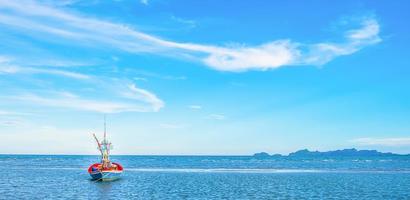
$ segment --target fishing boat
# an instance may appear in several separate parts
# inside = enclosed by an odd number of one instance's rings
[[[94,133],[93,136],[98,146],[98,150],[100,151],[101,155],[101,162],[92,164],[88,169],[88,172],[92,178],[92,180],[99,181],[111,181],[116,180],[120,178],[123,171],[123,168],[119,163],[111,162],[109,158],[110,152],[112,148],[112,146],[111,142],[107,141],[106,132],[106,123],[104,118],[104,137],[101,143]]]

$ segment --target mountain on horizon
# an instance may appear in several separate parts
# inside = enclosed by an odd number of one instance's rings
[[[265,152],[256,153],[252,156],[257,157],[279,157],[283,156],[290,157],[337,157],[358,156],[407,156],[410,154],[404,155],[400,154],[396,154],[389,152],[383,153],[385,152],[380,152],[376,150],[358,150],[354,148],[350,148],[352,149],[346,149],[330,151],[326,151],[322,152],[318,151],[310,151],[307,149],[298,150],[298,151],[287,154],[289,155],[285,155],[277,154],[271,155]]]

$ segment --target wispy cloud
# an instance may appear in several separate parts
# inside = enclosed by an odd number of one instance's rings
[[[0,0],[2,13],[0,17],[0,23],[9,26],[19,29],[23,33],[44,39],[49,39],[55,37],[63,38],[69,41],[80,41],[79,45],[87,45],[94,48],[97,46],[114,48],[134,53],[148,53],[178,56],[200,61],[211,68],[222,71],[240,72],[250,70],[267,70],[289,65],[322,65],[340,56],[352,54],[367,46],[380,42],[381,38],[379,37],[380,27],[376,19],[370,17],[362,19],[360,28],[345,31],[341,42],[336,43],[324,42],[305,44],[287,39],[281,39],[267,42],[263,44],[254,46],[220,46],[178,42],[162,39],[136,30],[126,25],[95,19],[80,15],[76,15],[48,6],[43,5],[30,1],[20,2],[5,0]],[[149,4],[143,0],[142,3]]]
[[[159,126],[165,129],[180,129],[186,127],[186,125],[181,124],[165,123],[161,123]]]
[[[179,17],[177,17],[173,15],[171,15],[171,19],[177,22],[185,25],[189,27],[187,28],[195,28],[197,24],[197,22],[193,20],[184,19]]]
[[[47,58],[41,57],[41,59],[38,59],[36,60],[32,58],[30,58],[30,62],[26,61],[20,61],[25,64],[29,64],[34,67],[36,66],[43,67],[41,66],[50,67],[56,67],[61,68],[74,67],[93,66],[94,66],[98,63],[94,61],[75,61],[71,60],[74,58],[70,58],[70,60],[60,59]]]
[[[4,110],[0,110],[0,126],[16,126],[21,125],[23,124],[23,120],[21,118],[22,116],[33,115],[32,113],[17,112]]]
[[[161,100],[154,94],[146,90],[139,88],[137,88],[134,84],[130,84],[132,85],[129,85],[129,90],[130,88],[131,93],[125,93],[125,96],[129,98],[143,101],[148,103],[152,106],[152,110],[156,112],[157,111],[159,111],[163,106],[164,108],[164,102]]]
[[[33,113],[20,112],[8,111],[4,110],[0,110],[0,116],[13,116],[28,115],[33,115]]]
[[[352,30],[347,32],[347,38],[348,38],[354,41],[357,40],[364,42],[375,43],[373,42],[378,42],[380,41],[380,37],[379,39],[378,34],[380,30],[379,24],[373,19],[365,19],[362,23],[363,27],[359,29]],[[364,41],[364,40],[368,40],[369,41]]]
[[[73,72],[66,71],[62,70],[50,69],[30,68],[31,67],[20,67],[14,66],[12,69],[14,73],[18,73],[37,74],[49,74],[54,75],[63,76],[71,78],[80,79],[88,79],[91,77],[89,76],[84,74]],[[1,68],[0,70],[1,72]]]
[[[306,65],[312,64],[313,65],[322,65],[330,61],[339,56],[348,55],[352,54],[367,46],[381,42],[383,40],[379,37],[380,27],[378,23],[373,17],[368,17],[361,20],[361,28],[349,30],[345,32],[345,43],[321,43],[310,45],[306,53],[300,55],[300,60],[297,60],[293,63],[297,64]]]
[[[198,105],[190,105],[187,107],[193,110],[198,110],[202,109],[202,106]]]
[[[111,102],[97,101],[88,99],[84,99],[73,96],[67,96],[63,95],[50,97],[45,97],[34,94],[27,94],[13,97],[13,99],[25,102],[28,102],[37,105],[46,106],[75,109],[78,110],[93,111],[107,113],[112,113],[126,111],[135,111],[131,105],[124,104]],[[138,108],[137,111],[141,111]]]
[[[111,83],[114,85],[111,89],[107,86],[103,91],[95,90],[99,93],[92,93],[92,95],[86,96],[82,94],[63,91],[64,92],[56,91],[48,91],[50,90],[43,91],[29,92],[21,94],[5,96],[2,96],[3,101],[8,100],[18,103],[28,104],[32,106],[42,106],[59,108],[64,109],[69,109],[107,113],[132,112],[157,112],[164,106],[164,102],[154,94],[144,89],[138,88],[134,85],[128,85],[126,86],[117,84],[113,82]]]
[[[133,79],[137,81],[148,81],[146,78],[142,77],[134,77]]]
[[[149,77],[158,79],[169,80],[186,80],[187,78],[186,76],[182,76],[166,75],[152,72],[142,71],[133,71],[133,73],[142,76]],[[135,77],[134,80],[140,80],[147,81],[147,79],[142,77]]]
[[[35,106],[43,106],[99,112],[107,113],[130,112],[157,112],[164,106],[164,102],[154,94],[146,90],[137,87],[127,81],[116,79],[109,79],[102,77],[95,76],[91,77],[84,74],[71,72],[66,70],[60,70],[53,68],[29,67],[23,67],[15,65],[12,58],[5,56],[0,56],[0,74],[47,74],[67,77],[77,79],[82,79],[81,85],[93,89],[93,94],[88,97],[84,97],[83,93],[76,94],[71,92],[65,92],[55,91],[49,88],[39,88],[32,91],[21,94],[14,95],[2,96],[3,101],[8,101],[15,103],[21,102],[31,104]],[[11,115],[16,113],[7,112],[0,110],[0,115]],[[91,92],[86,93],[91,94]]]
[[[62,76],[78,79],[88,79],[91,77],[90,76],[83,74],[64,70],[52,69],[44,68],[36,67],[38,68],[32,67],[24,67],[13,64],[11,58],[3,56],[1,57],[0,55],[0,74],[15,74],[19,73],[24,74],[48,74]]]
[[[0,125],[7,126],[18,126],[24,123],[23,122],[23,121],[16,119],[11,119],[7,120],[2,120],[0,121]]]
[[[359,138],[351,140],[350,142],[360,145],[365,146],[410,146],[410,137],[401,137],[396,138]]]
[[[222,114],[212,114],[208,115],[209,120],[210,119],[219,120],[225,120],[226,118],[226,116]]]

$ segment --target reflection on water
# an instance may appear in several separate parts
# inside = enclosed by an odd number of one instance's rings
[[[116,181],[111,182],[91,181],[96,188],[96,190],[99,191],[95,193],[99,196],[96,198],[103,199],[108,199],[110,196],[112,192],[112,188],[113,184],[117,184]]]

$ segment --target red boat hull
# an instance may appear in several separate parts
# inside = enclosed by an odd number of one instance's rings
[[[108,181],[114,180],[119,179],[123,171],[123,167],[120,164],[116,163],[111,163],[112,167],[110,168],[103,169],[102,167],[102,163],[95,163],[89,167],[88,170],[89,173],[93,180]]]

